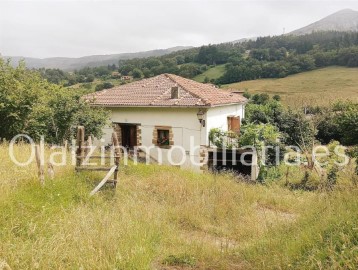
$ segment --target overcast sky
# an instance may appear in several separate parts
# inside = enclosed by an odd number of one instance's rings
[[[9,56],[46,57],[60,56],[77,57],[96,54],[106,54],[142,51],[183,45],[188,46],[199,46],[204,44],[225,42],[247,37],[282,34],[284,28],[288,32],[307,25],[341,9],[350,8],[358,11],[358,0],[344,1],[295,1],[291,0],[279,1],[268,0],[254,1],[203,1],[199,0],[185,1],[166,0],[118,1],[8,1],[0,0],[0,54]]]

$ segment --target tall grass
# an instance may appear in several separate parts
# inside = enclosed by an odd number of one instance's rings
[[[0,200],[0,261],[4,261],[13,269],[234,269],[353,269],[357,267],[358,216],[357,189],[337,189],[332,192],[315,192],[291,191],[275,183],[266,186],[238,183],[232,175],[197,174],[171,167],[138,165],[123,166],[120,171],[120,181],[115,192],[108,188],[90,198],[89,193],[102,176],[96,173],[87,174],[83,173],[76,174],[71,166],[56,169],[55,180],[47,180],[45,187],[41,187],[36,178],[35,165],[20,169],[13,165],[7,156],[7,146],[3,144],[0,148],[1,165],[0,192],[5,195]],[[26,145],[17,149],[19,155],[27,155]]]

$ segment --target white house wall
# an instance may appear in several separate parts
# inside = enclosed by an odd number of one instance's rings
[[[240,104],[234,104],[236,105],[231,105],[209,108],[206,114],[206,126],[205,143],[203,143],[207,145],[209,144],[208,140],[208,136],[211,129],[214,128],[219,128],[223,130],[223,131],[227,131],[228,130],[228,126],[227,117],[230,116],[240,116],[241,121],[244,117],[244,105]]]
[[[163,164],[166,164],[170,161],[166,158],[168,155],[168,151],[171,151],[171,156],[174,163],[179,163],[183,157],[182,152],[178,150],[176,146],[182,146],[186,152],[185,155],[185,163],[180,167],[192,167],[197,169],[201,166],[190,166],[190,137],[192,137],[193,144],[197,148],[191,154],[193,160],[199,164],[199,146],[205,143],[205,139],[206,129],[201,126],[197,118],[198,109],[194,108],[142,108],[137,107],[133,108],[115,108],[111,109],[111,121],[114,123],[140,124],[139,128],[141,129],[142,147],[145,151],[145,147],[152,147],[150,154],[153,158],[158,160],[159,157],[158,150],[162,152],[163,160]],[[169,126],[172,128],[174,145],[171,150],[160,148],[153,145],[153,131],[156,126]],[[113,131],[112,127],[107,127],[104,131],[105,144],[109,144],[111,141],[111,134]]]
[[[119,123],[138,124],[141,131],[142,150],[151,147],[150,154],[152,158],[158,160],[161,155],[157,154],[161,151],[163,164],[169,164],[168,151],[171,151],[172,162],[179,164],[181,160],[185,161],[180,167],[189,167],[200,170],[199,159],[200,145],[209,145],[208,135],[211,128],[220,128],[226,131],[228,127],[227,120],[227,116],[240,116],[241,120],[244,116],[244,106],[239,104],[237,105],[231,105],[209,108],[204,117],[206,124],[203,128],[198,120],[197,116],[198,108],[144,108],[137,107],[117,108],[111,108],[111,117],[110,122]],[[172,128],[174,145],[171,150],[160,148],[153,145],[153,131],[156,126],[169,126]],[[104,129],[104,134],[103,138],[106,145],[111,143],[111,135],[113,131],[112,125]],[[190,153],[190,138],[192,138],[195,150]],[[176,146],[180,146],[184,148],[185,152],[185,156],[178,150]],[[191,164],[193,159],[196,163],[196,165]]]

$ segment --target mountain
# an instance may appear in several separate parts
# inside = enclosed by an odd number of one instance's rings
[[[230,42],[231,43],[235,44],[239,43],[243,43],[249,41],[256,41],[257,39],[257,37],[251,37],[249,38],[243,38]]]
[[[42,59],[38,58],[33,58],[18,56],[0,56],[6,59],[11,58],[12,65],[17,65],[20,60],[25,60],[27,68],[58,68],[64,70],[70,70],[79,69],[85,67],[92,67],[110,65],[114,64],[118,65],[118,60],[124,60],[136,58],[142,58],[154,56],[160,56],[181,50],[192,48],[187,46],[177,46],[172,48],[147,51],[134,53],[127,53],[104,55],[96,55],[86,56],[78,58],[59,57],[45,58]]]
[[[358,31],[358,12],[351,9],[345,9],[339,11],[324,18],[305,27],[296,30],[289,33],[289,34],[294,35],[300,35],[309,34],[313,32],[324,31]]]

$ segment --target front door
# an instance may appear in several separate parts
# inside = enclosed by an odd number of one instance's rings
[[[122,145],[123,146],[127,148],[132,148],[136,146],[137,146],[137,129],[136,125],[130,124],[120,124],[121,131]]]

